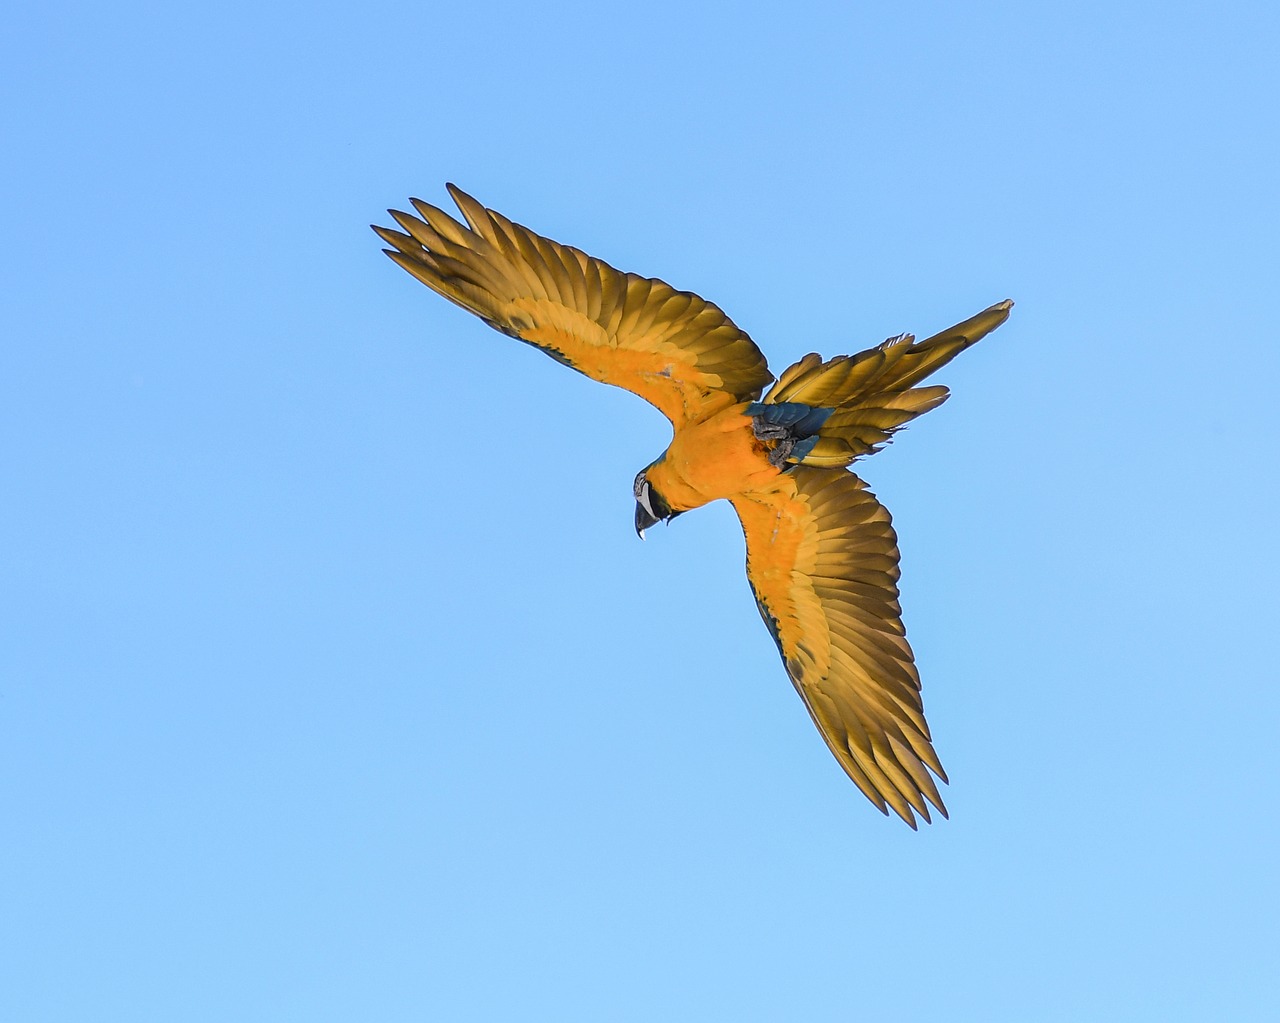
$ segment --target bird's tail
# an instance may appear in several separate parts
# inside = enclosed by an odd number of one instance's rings
[[[917,342],[911,334],[893,338],[872,349],[853,356],[839,356],[825,362],[812,352],[786,370],[760,402],[752,403],[745,411],[754,418],[756,436],[771,445],[771,460],[780,466],[784,463],[843,468],[859,457],[873,452],[907,422],[943,403],[950,393],[944,386],[913,386],[1006,321],[1013,303],[1007,299],[941,333]]]

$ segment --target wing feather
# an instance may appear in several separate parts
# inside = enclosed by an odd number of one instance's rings
[[[421,282],[503,332],[520,338],[594,379],[628,389],[654,404],[678,427],[700,419],[730,403],[757,399],[772,377],[758,348],[718,307],[689,292],[678,291],[661,281],[618,271],[606,263],[537,234],[488,209],[455,186],[447,186],[466,223],[421,200],[411,200],[417,215],[390,211],[401,230],[374,228],[391,247],[386,253]]]
[[[897,540],[888,514],[859,478],[844,470],[800,466],[779,476],[769,488],[732,498],[746,535],[748,577],[792,681],[832,752],[858,788],[883,812],[893,811],[914,828],[917,816],[930,821],[930,804],[945,816],[947,812],[931,773],[946,782],[924,718],[919,678],[900,617]]]

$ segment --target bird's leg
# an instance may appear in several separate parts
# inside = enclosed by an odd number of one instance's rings
[[[753,417],[752,424],[755,437],[766,444],[772,444],[768,454],[768,462],[776,468],[781,468],[786,461],[795,445],[796,440],[786,425],[769,423],[761,417]]]

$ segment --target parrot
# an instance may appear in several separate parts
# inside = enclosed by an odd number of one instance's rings
[[[666,450],[633,478],[634,526],[642,540],[648,528],[723,498],[735,509],[745,537],[747,577],[759,611],[791,681],[824,741],[853,784],[886,816],[892,811],[913,829],[931,821],[930,808],[949,816],[935,781],[948,782],[924,716],[920,679],[901,619],[898,541],[888,512],[849,465],[883,447],[903,425],[940,405],[950,396],[947,387],[920,382],[1006,321],[1014,304],[1007,299],[923,341],[905,333],[855,355],[806,355],[775,378],[757,344],[715,304],[656,279],[630,273],[522,227],[448,183],[463,221],[419,199],[410,199],[416,215],[389,209],[400,230],[372,225],[392,260],[426,286],[503,333],[526,343],[593,380],[626,389],[651,403],[669,419],[674,434]]]

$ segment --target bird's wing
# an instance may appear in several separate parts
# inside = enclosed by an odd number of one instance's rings
[[[746,535],[748,576],[762,615],[781,652],[787,672],[832,752],[855,784],[885,814],[892,809],[915,829],[913,811],[930,820],[926,799],[947,816],[930,771],[946,781],[923,716],[919,678],[901,621],[897,587],[899,553],[889,514],[859,478],[844,470],[800,466],[779,476],[769,490],[749,492],[732,499]]]
[[[403,231],[373,228],[393,249],[384,250],[397,263],[436,292],[477,315],[497,329],[537,347],[592,379],[629,389],[658,407],[677,428],[736,402],[755,399],[772,378],[760,349],[715,305],[657,280],[619,271],[573,247],[561,245],[512,222],[450,185],[449,190],[467,222],[464,226],[439,209],[415,199],[411,201],[420,216],[390,210]]]

